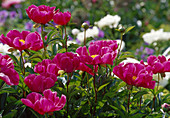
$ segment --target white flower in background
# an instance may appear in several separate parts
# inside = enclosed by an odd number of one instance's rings
[[[98,36],[99,32],[99,30],[95,25],[91,30],[90,28],[86,30],[86,38],[93,37],[93,38]],[[84,40],[84,31],[79,33],[78,32],[77,39],[82,43]]]
[[[29,68],[33,67],[30,65],[32,64],[28,62],[24,64],[25,69],[27,67],[31,67]]]
[[[125,47],[125,42],[123,40],[122,43],[120,51],[124,49]],[[118,50],[120,47],[121,40],[116,40],[118,45]]]
[[[133,58],[125,58],[127,59],[122,61],[124,64],[129,63],[141,63],[139,61]]]
[[[163,29],[160,29],[156,31],[155,30],[151,30],[151,32],[149,33],[144,34],[143,37],[144,41],[149,44],[153,43],[154,41],[163,40],[170,40],[170,32],[163,32]]]
[[[79,29],[75,28],[72,30],[72,34],[75,35],[76,35],[81,31]]]
[[[109,14],[108,15],[100,19],[100,21],[94,23],[101,29],[106,26],[110,26],[108,27],[112,28],[114,27],[115,29],[119,23],[121,19],[120,16],[117,15],[113,16]]]
[[[138,19],[137,24],[140,28],[142,25],[142,24],[141,20],[139,20]]]
[[[5,54],[10,54],[10,52],[8,51],[10,48],[8,45],[0,43],[0,53]]]
[[[77,44],[77,42],[75,41],[70,40],[68,41],[67,42],[67,46],[70,46],[72,44]],[[62,43],[58,42],[60,43],[56,44],[56,48],[58,49],[58,45],[61,45],[62,47]]]

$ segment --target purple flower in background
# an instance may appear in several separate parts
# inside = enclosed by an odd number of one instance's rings
[[[86,23],[89,25],[90,25],[90,22],[88,21],[83,22]]]
[[[21,4],[17,4],[13,6],[17,9],[22,7],[22,5]]]
[[[71,40],[72,42],[73,38],[69,35],[68,34],[69,40]]]
[[[32,22],[28,22],[26,23],[25,24],[25,29],[31,31],[32,30],[33,24]]]
[[[146,57],[145,59],[146,55],[144,54],[142,54],[141,57],[142,60],[146,61]]]
[[[23,17],[21,9],[19,9],[18,12],[19,18],[22,19]]]
[[[99,32],[98,37],[103,38],[104,36],[104,32],[103,31],[99,29]]]
[[[17,17],[18,13],[17,15],[16,11],[11,11],[9,15],[11,17],[9,18],[13,20]]]
[[[0,12],[0,26],[4,24],[8,16],[8,11],[4,10],[3,10],[1,11]]]
[[[77,44],[81,44],[81,43],[77,38],[76,40]]]
[[[153,49],[146,47],[145,50],[148,55],[152,55],[154,53],[154,49]]]

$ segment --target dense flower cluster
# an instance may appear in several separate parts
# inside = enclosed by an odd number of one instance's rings
[[[36,111],[40,114],[44,115],[45,113],[49,113],[54,111],[58,111],[62,109],[65,105],[66,101],[66,96],[64,95],[61,96],[61,98],[60,100],[58,96],[57,98],[57,92],[53,92],[49,89],[48,89],[43,92],[44,96],[41,95],[41,94],[33,92],[28,95],[26,99],[24,98],[20,100],[26,105],[30,107]]]

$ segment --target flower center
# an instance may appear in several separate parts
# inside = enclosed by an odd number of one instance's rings
[[[91,56],[93,59],[97,56],[99,55],[91,55]]]
[[[135,79],[138,77],[134,76],[132,78],[133,80],[137,80]]]
[[[23,43],[24,45],[25,43],[25,41],[23,39],[19,39],[19,41]]]

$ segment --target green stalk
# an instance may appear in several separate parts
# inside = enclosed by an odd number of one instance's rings
[[[95,116],[96,109],[97,99],[97,92],[95,83],[95,79],[96,71],[95,73],[96,66],[95,64],[94,70],[94,74],[93,78],[94,78],[93,82],[94,88],[95,92],[94,90],[95,94],[95,103],[94,107],[93,116]]]
[[[25,68],[24,64],[25,66],[24,61],[22,51],[20,51],[21,55],[22,64],[23,68],[23,70],[21,69],[23,76],[24,79],[25,77]],[[24,99],[26,97],[26,93],[24,89],[24,81],[22,84],[23,94]]]
[[[68,89],[70,80],[69,79],[69,74],[67,72],[67,84],[66,82],[67,88],[67,99],[66,97],[67,101],[67,118],[69,114],[69,94]]]
[[[46,58],[46,48],[45,41],[45,37],[43,33],[43,26],[45,25],[41,24],[41,35],[43,42],[43,49],[44,47],[43,57]]]
[[[65,38],[66,42],[65,40],[65,47],[67,53],[67,40],[66,29],[66,25],[64,25],[65,33]]]
[[[84,31],[84,46],[86,46],[86,28]]]
[[[120,46],[118,50],[117,56],[115,60],[115,67],[117,64],[117,62],[119,55],[122,44],[123,38],[123,33],[121,33],[121,41]]]

